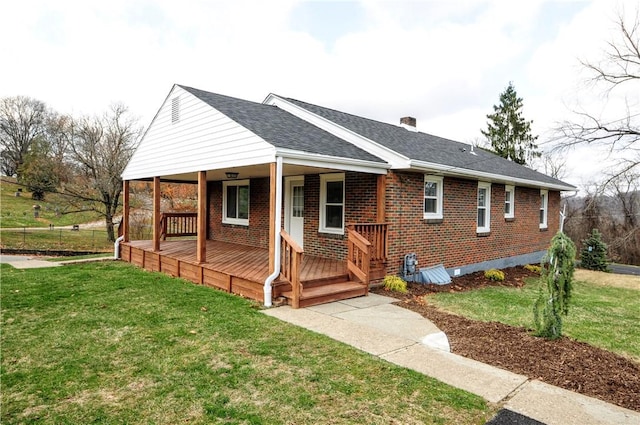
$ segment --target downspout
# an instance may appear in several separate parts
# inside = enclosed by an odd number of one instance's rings
[[[120,258],[120,244],[124,239],[124,235],[122,235],[117,238],[114,243],[114,259],[117,260]]]
[[[281,257],[281,235],[280,235],[282,211],[282,157],[278,156],[276,158],[276,201],[275,208],[276,212],[275,217],[275,226],[276,232],[274,232],[275,255],[274,264],[274,272],[266,278],[263,289],[264,295],[264,307],[272,307],[272,283],[280,275]]]

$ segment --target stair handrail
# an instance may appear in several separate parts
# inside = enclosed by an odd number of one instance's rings
[[[302,294],[302,286],[300,278],[301,266],[304,253],[303,249],[299,245],[283,228],[280,233],[282,238],[281,275],[291,284],[292,290],[292,308],[296,309],[299,308],[300,299]]]
[[[347,269],[351,278],[354,276],[358,278],[364,285],[368,285],[370,281],[370,274],[371,248],[372,244],[363,236],[358,232],[352,228],[347,228],[348,238],[348,244]]]
[[[388,253],[388,231],[389,223],[353,223],[347,225],[347,228],[356,231],[367,239],[372,244],[371,251],[371,262],[380,261],[387,261]]]

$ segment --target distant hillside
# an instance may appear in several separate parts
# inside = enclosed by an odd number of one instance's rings
[[[64,201],[64,197],[54,194],[47,194],[45,201],[34,201],[31,197],[31,193],[16,183],[15,178],[1,177],[0,184],[0,228],[27,227],[49,227],[50,223],[56,226],[64,226],[94,222],[103,219],[100,215],[92,211],[86,211],[75,213],[66,213],[71,209]],[[34,205],[40,205],[38,220],[34,216]],[[22,189],[20,196],[15,195]]]

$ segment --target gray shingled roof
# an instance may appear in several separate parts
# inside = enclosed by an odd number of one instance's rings
[[[475,155],[471,153],[470,145],[419,132],[414,132],[399,126],[388,124],[304,102],[295,99],[285,98],[290,102],[311,112],[359,134],[413,160],[421,161],[474,171],[496,174],[501,176],[529,180],[546,184],[573,186],[566,183],[478,148],[474,148]]]
[[[262,138],[275,147],[291,149],[309,153],[384,163],[385,161],[360,148],[274,106],[262,104],[208,92],[180,85],[179,86]]]

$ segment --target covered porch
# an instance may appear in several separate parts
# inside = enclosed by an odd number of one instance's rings
[[[130,182],[125,179],[123,190],[124,211],[122,225],[122,259],[147,269],[185,278],[195,283],[213,287],[260,301],[269,307],[274,300],[284,301],[296,308],[359,296],[367,295],[370,282],[384,276],[387,253],[388,226],[384,221],[385,175],[371,173],[369,169],[350,171],[306,166],[285,166],[279,157],[277,162],[256,166],[235,168],[234,177],[228,178],[222,170],[210,170],[180,176],[152,177],[152,240],[132,241],[129,236]],[[321,233],[317,219],[320,210],[317,201],[323,174],[342,171],[341,179],[337,185],[342,196],[339,203],[330,207],[338,211],[340,234]],[[197,185],[197,209],[193,212],[161,211],[161,180],[168,182],[183,182]],[[294,192],[289,190],[288,181],[295,181],[299,188],[305,183],[308,190]],[[294,212],[299,213],[300,231],[293,233]],[[232,194],[238,200],[237,208],[231,210],[227,206]],[[165,240],[184,236],[196,236],[195,240]],[[236,221],[229,221],[229,212],[238,214]],[[246,208],[246,217],[242,222],[240,214]],[[242,203],[241,194],[246,194],[246,204]],[[303,200],[297,206],[293,199]],[[302,236],[306,240],[302,249]]]
[[[200,263],[196,257],[196,240],[175,240],[161,241],[160,251],[154,251],[153,240],[129,241],[121,245],[121,259],[150,271],[157,271],[186,279],[194,283],[207,286],[263,302],[264,298],[263,285],[269,274],[269,250],[262,248],[232,243],[210,240],[206,240],[206,261]],[[272,283],[274,299],[292,304],[297,303],[299,307],[329,302],[350,297],[366,295],[369,287],[361,281],[350,281],[347,262],[313,256],[303,256],[289,256],[289,266],[285,265],[285,275],[299,282],[298,291],[293,290],[291,282],[282,276]],[[299,277],[293,278],[296,273]]]

